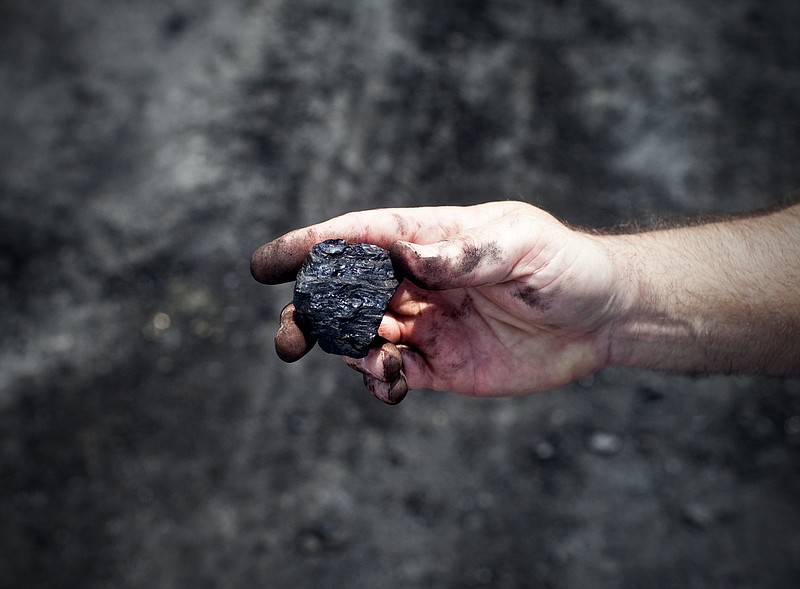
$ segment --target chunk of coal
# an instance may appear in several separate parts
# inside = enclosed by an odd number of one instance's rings
[[[331,239],[316,244],[306,258],[298,274],[294,292],[293,302],[299,314],[299,319],[325,352],[359,358],[366,356],[391,298],[399,284],[387,251],[375,245],[360,243],[351,245],[340,239]]]

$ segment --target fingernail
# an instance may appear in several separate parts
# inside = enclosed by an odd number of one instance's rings
[[[410,249],[419,257],[422,258],[428,258],[437,257],[441,255],[440,248],[435,244],[409,244]]]

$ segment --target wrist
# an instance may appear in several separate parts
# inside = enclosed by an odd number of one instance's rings
[[[671,261],[675,256],[661,247],[659,243],[647,234],[601,236],[600,240],[615,268],[615,312],[609,326],[608,364],[649,368],[663,368],[690,369],[691,359],[697,357],[698,350],[693,349],[698,339],[697,334],[703,331],[701,318],[690,311],[682,293],[681,272]]]
[[[613,264],[613,311],[608,322],[608,363],[691,373],[730,373],[797,374],[800,370],[800,354],[797,347],[800,335],[800,242],[797,237],[800,226],[800,206],[785,211],[740,219],[633,234],[597,236],[597,240]]]
[[[743,221],[628,235],[606,236],[601,240],[615,265],[620,304],[611,325],[609,341],[609,364],[614,364],[692,373],[740,373],[783,374],[796,373],[800,365],[796,344],[800,327],[800,306],[796,224],[774,227],[770,218],[763,218],[757,224]]]

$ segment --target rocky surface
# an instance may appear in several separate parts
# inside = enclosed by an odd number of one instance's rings
[[[298,274],[294,290],[293,302],[298,314],[298,320],[306,326],[310,334],[325,352],[357,358],[365,358],[375,337],[389,302],[399,284],[387,251],[377,246],[369,244],[350,244],[340,239],[330,239],[317,244],[311,250]]]
[[[316,352],[289,366],[276,359],[272,341],[280,310],[292,297],[291,286],[268,288],[251,281],[247,265],[253,249],[289,229],[362,207],[473,203],[498,198],[527,199],[575,225],[637,224],[677,215],[739,211],[776,203],[800,187],[800,3],[776,0],[469,0],[212,0],[3,2],[0,11],[0,586],[29,588],[318,587],[794,588],[800,584],[800,383],[795,379],[695,378],[613,368],[565,389],[527,398],[481,400],[419,390],[398,407],[386,407],[363,390],[360,377],[334,357]]]

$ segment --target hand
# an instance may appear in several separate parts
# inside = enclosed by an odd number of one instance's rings
[[[520,202],[498,202],[468,207],[443,207],[375,210],[346,214],[323,223],[288,233],[254,251],[250,265],[254,278],[269,285],[292,280],[314,243],[336,237],[352,242],[369,242],[388,249],[394,265],[405,277],[390,303],[378,332],[380,339],[365,359],[345,359],[350,366],[364,373],[364,382],[375,396],[387,403],[399,402],[409,388],[427,388],[480,396],[516,395],[556,388],[590,374],[608,364],[611,329],[621,295],[616,289],[615,266],[597,238],[568,228],[542,210]],[[310,350],[314,342],[298,328],[291,303],[284,309],[275,342],[278,355],[287,362],[297,360]]]

